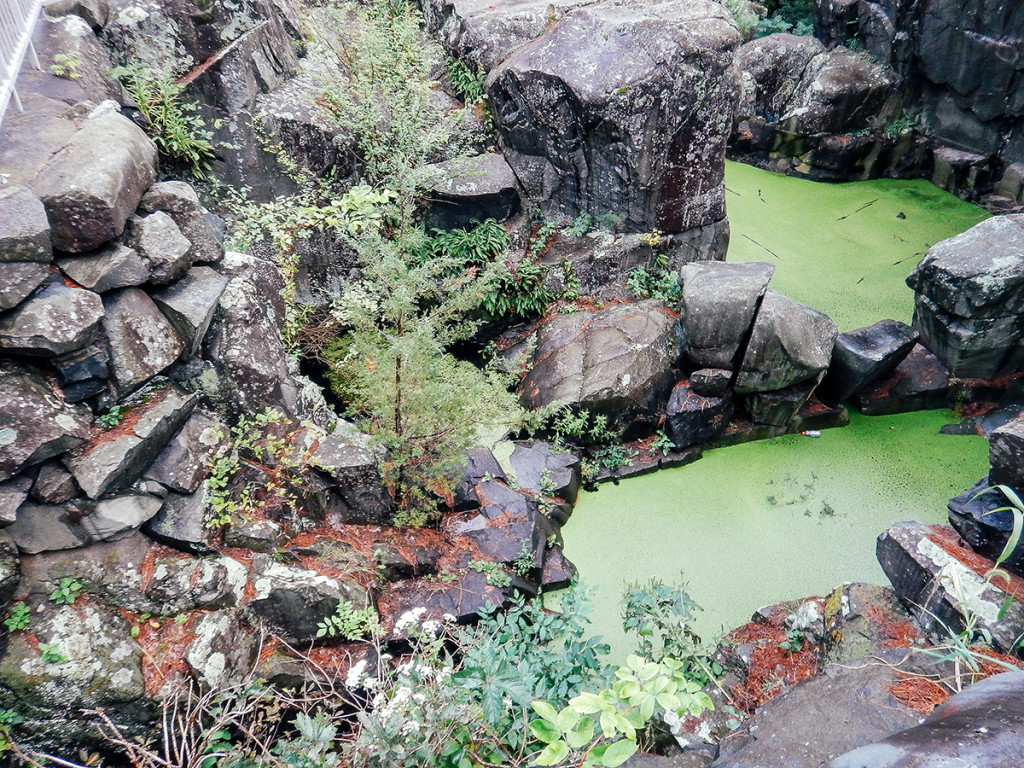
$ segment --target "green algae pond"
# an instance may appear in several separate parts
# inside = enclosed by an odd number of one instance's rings
[[[691,597],[704,608],[694,626],[708,640],[748,620],[755,610],[769,603],[828,592],[843,581],[887,582],[874,554],[876,537],[898,520],[946,522],[946,502],[987,473],[987,441],[981,437],[940,435],[939,428],[958,419],[951,411],[933,411],[884,417],[866,417],[852,412],[849,427],[822,431],[820,439],[797,435],[707,451],[698,463],[602,485],[598,491],[582,493],[572,517],[564,529],[565,551],[591,592],[593,631],[612,643],[614,657],[621,661],[632,646],[619,625],[619,599],[626,586],[656,577],[671,583],[686,582]],[[768,173],[745,165],[727,163],[726,196],[732,229],[729,261],[767,261],[777,266],[771,287],[831,316],[843,332],[889,318],[911,322],[913,294],[903,281],[931,245],[971,227],[989,215],[922,180],[823,184]]]

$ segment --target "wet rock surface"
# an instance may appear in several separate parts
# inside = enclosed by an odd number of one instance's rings
[[[490,107],[499,132],[501,148],[531,200],[542,205],[550,217],[571,220],[584,211],[596,218],[608,213],[625,216],[624,229],[635,233],[658,229],[671,234],[718,221],[724,215],[724,146],[735,95],[731,85],[733,55],[740,38],[728,13],[714,3],[665,2],[653,5],[623,1],[589,5],[570,12],[537,40],[522,47],[489,73],[486,85]]]

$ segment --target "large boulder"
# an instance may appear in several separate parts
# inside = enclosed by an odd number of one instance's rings
[[[578,456],[542,441],[517,442],[509,459],[517,487],[543,497],[557,497],[574,505],[581,485],[580,460]],[[504,478],[499,469],[497,476]]]
[[[89,437],[92,417],[88,407],[67,404],[56,395],[41,374],[29,368],[7,362],[0,364],[0,469],[0,482],[16,475],[21,468],[37,464],[81,445]]]
[[[829,368],[817,391],[818,396],[826,403],[833,404],[841,402],[874,381],[892,372],[913,349],[919,338],[919,334],[915,329],[895,320],[883,320],[871,326],[841,334],[836,339]]]
[[[44,206],[34,194],[24,186],[12,185],[0,188],[0,262],[49,262],[52,257],[52,248],[50,238],[50,227]]]
[[[993,562],[971,551],[949,526],[905,522],[895,524],[878,538],[876,549],[877,558],[898,596],[918,623],[932,636],[941,639],[951,633],[959,633],[973,621],[976,630],[988,632],[996,650],[1009,651],[1024,630],[1024,604],[1008,597],[1024,594],[1024,582],[1018,577],[986,579],[986,575],[994,566]]]
[[[114,540],[130,535],[158,512],[163,504],[163,499],[144,493],[129,492],[106,497],[95,503],[77,499],[63,505],[52,505],[27,503],[19,508],[15,522],[6,530],[21,552],[32,554],[79,548],[96,542]]]
[[[778,33],[755,39],[742,45],[738,51],[737,60],[741,81],[741,96],[737,111],[737,118],[741,119],[753,116],[763,116],[774,121],[786,113],[798,90],[802,75],[812,60],[824,53],[826,47],[814,37]]]
[[[178,493],[191,493],[197,490],[209,473],[209,460],[226,435],[226,429],[215,419],[201,412],[193,412],[180,430],[167,444],[143,475]]]
[[[1020,364],[1018,348],[1021,330],[1024,326],[1024,214],[992,217],[960,234],[932,246],[906,281],[916,294],[914,325],[920,330],[923,343],[939,356],[955,376],[993,379],[1008,367],[1017,368]]]
[[[724,219],[724,155],[736,93],[733,83],[733,60],[740,38],[730,14],[720,5],[706,0],[647,2],[636,0],[612,0],[571,11],[540,38],[522,47],[488,75],[486,90],[504,154],[531,199],[542,206],[550,218],[572,219],[584,211],[597,218],[607,214],[624,217],[624,231],[678,233]]]
[[[126,486],[138,478],[161,452],[174,433],[178,431],[187,420],[199,398],[196,394],[185,393],[173,384],[152,385],[122,405],[120,424],[110,432],[101,431],[87,443],[66,456],[64,460],[82,490],[92,499],[98,498],[109,491]]]
[[[106,111],[86,121],[40,173],[31,186],[44,205],[50,222],[54,247],[60,251],[81,252],[92,250],[120,235],[129,216],[135,209],[144,192],[155,181],[156,147],[139,126],[118,113]]]
[[[925,768],[943,765],[982,766],[986,768],[1012,768],[1024,764],[1024,671],[1009,671],[973,684],[944,702],[921,724],[896,733],[881,741],[861,747],[832,761],[827,768]]]
[[[637,422],[654,422],[674,379],[672,369],[681,356],[683,345],[678,319],[662,302],[648,300],[637,303],[612,305],[603,309],[555,316],[541,325],[530,369],[521,385],[522,398],[530,407],[540,407],[558,401],[606,414],[611,422],[623,428]]]
[[[687,344],[687,356],[696,368],[713,368],[735,370],[741,362],[737,357],[747,337],[774,270],[771,264],[756,262],[744,263],[700,262],[685,265],[680,271],[682,290],[681,321],[685,329]]]
[[[187,183],[180,181],[165,181],[153,185],[145,194],[139,204],[140,210],[146,213],[164,212],[168,214],[177,226],[180,232],[190,242],[190,247],[187,258],[190,263],[213,263],[219,261],[223,254],[222,238],[214,225],[215,218],[201,205],[196,191]]]
[[[1020,415],[991,432],[989,456],[991,480],[993,484],[1003,484],[1015,489],[1020,493],[1024,493],[1024,415]]]
[[[110,377],[110,355],[108,345],[104,339],[98,339],[87,347],[53,358],[51,362],[57,372],[57,377],[62,389],[66,402],[79,402],[93,396],[107,391]]]
[[[677,450],[702,443],[718,436],[727,426],[733,411],[733,401],[731,397],[706,396],[696,393],[689,382],[684,380],[673,388],[666,407],[665,432],[674,443]]]
[[[882,415],[946,407],[950,385],[949,371],[935,355],[918,343],[889,375],[883,377],[868,385],[856,393],[853,398],[858,408],[866,415]]]
[[[830,362],[833,346],[838,333],[835,323],[826,315],[796,302],[775,291],[768,290],[763,297],[736,382],[736,392],[741,393],[761,392],[780,389],[808,380],[826,369]]]
[[[437,172],[437,180],[431,183],[427,190],[430,206],[428,220],[431,226],[444,230],[460,228],[469,229],[473,223],[491,219],[503,221],[518,213],[520,208],[517,179],[511,168],[500,153],[487,153],[470,158],[448,161],[431,167]]]
[[[110,346],[111,360],[115,382],[120,393],[127,394],[174,363],[185,348],[185,343],[178,335],[170,322],[146,293],[139,288],[124,288],[107,294],[104,298],[103,328]]]
[[[135,249],[149,270],[149,282],[155,285],[164,285],[175,281],[184,275],[191,265],[190,255],[191,245],[183,235],[172,217],[161,210],[145,216],[133,216],[129,218],[123,239],[125,244]]]
[[[152,297],[157,306],[169,320],[186,346],[184,354],[187,358],[197,355],[214,315],[218,302],[228,283],[228,278],[205,266],[192,267],[181,278],[159,291],[153,293]]]
[[[421,4],[428,28],[449,52],[486,72],[505,60],[512,52],[544,33],[551,23],[575,8],[590,4],[596,0],[557,0],[553,3],[534,0],[515,0],[492,5],[483,0],[429,0]]]
[[[97,294],[80,288],[72,288],[58,281],[52,281],[42,290],[10,312],[0,317],[0,348],[10,352],[49,357],[78,350],[95,340],[103,313],[103,302]]]
[[[921,716],[898,700],[890,688],[902,679],[901,670],[920,673],[923,665],[910,662],[906,650],[884,652],[848,663],[829,666],[820,674],[795,686],[759,709],[754,717],[721,741],[718,759],[712,764],[714,768],[821,768],[827,761],[852,749],[878,740],[918,724]]]

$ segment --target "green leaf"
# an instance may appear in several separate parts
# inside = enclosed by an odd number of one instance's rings
[[[569,733],[580,721],[582,714],[571,707],[567,706],[558,713],[556,724],[558,729],[563,733]]]
[[[588,716],[581,719],[574,730],[566,735],[566,740],[571,749],[580,749],[593,741],[595,734],[595,723],[594,719]]]
[[[558,714],[554,707],[549,703],[542,700],[531,702],[531,706],[537,714],[553,724],[557,723],[558,718]]]
[[[535,760],[535,765],[546,766],[552,766],[560,763],[567,758],[571,751],[568,745],[563,741],[559,740],[551,743],[541,752]]]
[[[531,721],[529,728],[532,734],[539,740],[547,744],[551,744],[561,737],[561,732],[549,722],[542,719]]]
[[[632,756],[637,751],[638,747],[636,741],[626,740],[621,740],[608,746],[601,758],[600,765],[610,768],[616,768]]]

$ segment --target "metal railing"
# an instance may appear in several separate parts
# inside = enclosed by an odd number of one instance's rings
[[[31,39],[43,5],[43,0],[0,0],[0,123],[12,98],[19,112],[23,109],[15,87],[17,78],[24,60],[27,54],[32,65],[37,69],[41,68]]]

